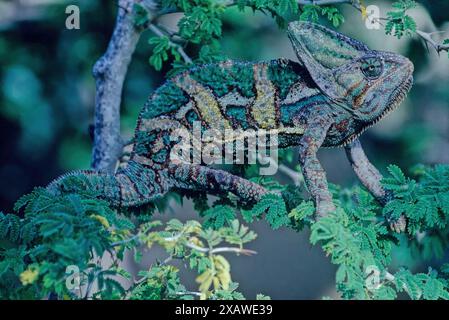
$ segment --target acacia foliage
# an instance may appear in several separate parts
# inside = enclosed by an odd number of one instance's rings
[[[347,190],[332,185],[337,211],[315,223],[313,217],[313,202],[302,198],[300,189],[289,185],[282,186],[272,179],[259,179],[259,183],[276,193],[269,194],[251,208],[242,207],[232,195],[225,195],[209,206],[203,196],[194,197],[195,207],[204,219],[182,222],[174,218],[165,224],[150,217],[157,206],[142,209],[137,216],[132,212],[117,212],[96,194],[87,191],[56,196],[49,194],[46,189],[38,188],[17,201],[14,214],[0,214],[0,293],[2,298],[37,299],[48,297],[52,293],[61,298],[118,299],[244,299],[243,295],[237,291],[238,284],[232,281],[231,267],[222,252],[252,255],[245,245],[256,238],[256,234],[238,220],[249,222],[264,218],[273,229],[288,227],[299,232],[305,228],[310,228],[310,243],[321,246],[332,262],[337,265],[336,288],[343,299],[393,299],[403,292],[413,299],[448,299],[449,265],[443,265],[439,271],[433,268],[424,273],[414,273],[408,268],[391,269],[393,251],[401,244],[415,256],[423,259],[440,258],[446,248],[449,212],[449,165],[440,165],[433,167],[417,166],[414,170],[415,178],[408,177],[396,166],[390,166],[382,185],[394,194],[394,198],[382,208],[365,189],[357,186]],[[134,251],[136,262],[142,258],[142,245],[151,248],[156,245],[163,247],[167,253],[166,259],[156,263],[146,270],[141,270],[136,278],[120,266],[126,250]],[[198,287],[188,290],[181,282],[178,268],[173,265],[174,260],[181,260],[198,274],[197,279]],[[408,226],[405,234],[397,234],[390,230],[388,221],[402,215],[406,215]],[[79,269],[80,287],[73,290],[73,274],[67,271],[69,266],[75,266]],[[106,267],[98,257],[110,255],[112,263]],[[167,202],[161,201],[157,204],[160,211],[167,209]],[[124,286],[120,278],[129,280],[130,285]],[[247,178],[251,178],[251,170],[246,170]]]

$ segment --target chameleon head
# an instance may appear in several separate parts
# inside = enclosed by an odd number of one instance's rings
[[[338,105],[345,109],[360,121],[366,124],[372,124],[377,122],[399,105],[413,84],[413,63],[405,57],[397,54],[369,49],[365,44],[317,24],[302,22],[291,22],[288,28],[288,34],[299,60],[309,72],[311,76],[322,92]]]

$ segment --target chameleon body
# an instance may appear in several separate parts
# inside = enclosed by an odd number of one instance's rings
[[[200,121],[203,128],[226,129],[260,129],[277,130],[280,147],[298,146],[301,167],[309,191],[315,203],[318,217],[324,216],[335,209],[328,187],[325,173],[316,156],[319,147],[335,147],[344,146],[349,159],[360,181],[381,201],[385,201],[385,193],[380,184],[381,174],[368,160],[357,138],[361,133],[384,117],[402,101],[412,84],[413,64],[406,58],[396,54],[372,50],[362,43],[319,25],[310,23],[294,22],[289,25],[288,33],[300,63],[282,59],[257,63],[228,61],[196,67],[169,80],[152,94],[141,111],[135,131],[135,142],[130,161],[113,175],[92,171],[77,172],[58,178],[47,187],[52,190],[63,190],[68,176],[75,176],[85,181],[86,186],[97,189],[103,197],[118,206],[136,206],[154,200],[173,188],[207,191],[211,193],[231,192],[245,201],[256,202],[268,191],[259,185],[227,172],[202,165],[170,161],[170,154],[175,142],[170,140],[170,134],[181,127],[191,131],[194,121]]]

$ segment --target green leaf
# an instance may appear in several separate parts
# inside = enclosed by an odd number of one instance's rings
[[[256,296],[256,300],[271,300],[271,297],[263,294],[257,294]]]
[[[315,208],[313,202],[311,201],[302,201],[300,205],[293,209],[288,215],[289,217],[293,218],[298,221],[301,221],[305,219],[313,216],[315,212]]]
[[[134,19],[134,23],[136,27],[142,27],[144,26],[148,23],[149,19],[148,13],[146,9],[141,5],[134,2],[133,7]]]
[[[260,201],[253,207],[251,211],[253,216],[262,216],[265,212],[265,218],[270,225],[273,229],[277,229],[282,226],[289,224],[288,214],[286,208],[285,203],[281,196],[272,193],[268,193],[262,197]]]
[[[336,7],[328,6],[324,6],[321,11],[322,15],[326,16],[328,20],[332,22],[333,26],[336,27],[340,26],[344,21],[344,17],[339,11]]]
[[[412,35],[416,30],[416,23],[413,18],[407,15],[407,11],[416,7],[416,2],[409,0],[400,0],[400,1],[393,3],[392,6],[394,10],[387,13],[387,22],[385,28],[386,34],[393,35],[399,39],[404,35]]]
[[[406,183],[406,179],[405,176],[402,171],[398,166],[394,165],[389,165],[387,168],[387,169],[391,176],[395,179],[397,183],[401,184],[405,184]]]
[[[299,18],[300,20],[304,21],[317,22],[319,18],[320,7],[316,5],[306,5],[302,8],[303,10]]]
[[[223,205],[218,205],[209,209],[204,212],[205,221],[203,224],[205,228],[209,228],[218,229],[228,224],[235,219],[235,212],[231,207]]]

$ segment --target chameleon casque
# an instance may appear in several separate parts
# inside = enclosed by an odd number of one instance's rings
[[[67,174],[53,181],[47,188],[56,192],[67,191],[66,179],[75,176],[85,181],[87,187],[94,188],[114,206],[136,206],[152,201],[174,188],[206,191],[211,193],[230,192],[238,196],[243,201],[256,202],[268,191],[260,185],[225,171],[197,164],[171,162],[169,155],[174,143],[169,138],[171,131],[180,127],[191,130],[193,121],[201,121],[202,126],[223,129],[275,129],[279,135],[279,147],[298,146],[300,163],[307,187],[315,203],[317,218],[322,217],[335,210],[325,173],[316,155],[319,148],[344,146],[351,165],[364,186],[381,202],[385,202],[387,197],[380,184],[381,174],[368,160],[358,139],[360,134],[383,118],[400,104],[413,84],[413,64],[406,58],[397,54],[369,49],[365,44],[317,24],[302,22],[291,22],[288,27],[288,34],[300,63],[282,59],[256,63],[228,61],[196,67],[169,80],[152,94],[140,113],[135,131],[133,150],[129,162],[113,174],[91,171],[80,171]]]

